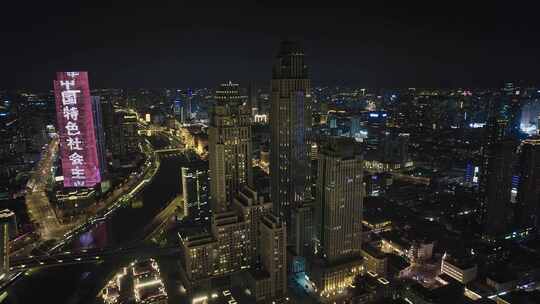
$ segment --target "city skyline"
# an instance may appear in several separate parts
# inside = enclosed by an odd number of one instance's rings
[[[0,103],[0,303],[160,304],[175,303],[208,304],[540,304],[540,75],[540,43],[536,7],[496,1],[486,4],[371,3],[358,7],[297,2],[284,7],[255,1],[209,7],[172,2],[161,5],[59,3],[10,4],[11,11],[0,22],[11,45],[0,49]]]

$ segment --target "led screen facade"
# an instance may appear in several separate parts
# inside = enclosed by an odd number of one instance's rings
[[[91,98],[90,93],[87,72],[58,72],[54,85],[56,104],[58,131],[60,142],[60,154],[62,165],[64,180],[64,187],[92,187],[101,181],[97,151]]]

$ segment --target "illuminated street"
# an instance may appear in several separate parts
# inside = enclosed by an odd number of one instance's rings
[[[52,176],[52,168],[58,152],[58,139],[53,139],[47,146],[32,178],[29,182],[28,193],[26,197],[26,204],[28,208],[28,212],[32,221],[36,226],[43,240],[59,238],[72,227],[76,225],[76,223],[61,224],[57,218],[54,210],[50,203],[46,193],[46,189],[51,182]]]

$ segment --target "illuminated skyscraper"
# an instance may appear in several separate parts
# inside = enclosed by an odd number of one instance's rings
[[[317,249],[319,255],[331,262],[348,257],[360,254],[362,238],[362,219],[364,192],[363,179],[363,163],[359,146],[351,138],[332,138],[322,148],[320,153],[315,210]]]
[[[363,201],[365,194],[363,179],[363,162],[358,145],[350,138],[332,138],[323,145],[319,156],[315,210],[315,256],[311,260],[310,276],[320,295],[326,297],[337,294],[353,283],[355,278],[361,272],[362,260],[361,252],[362,236]]]
[[[188,167],[182,167],[181,170],[182,189],[182,193],[184,205],[184,216],[188,217],[192,215],[193,209],[197,207],[197,181],[196,170]]]
[[[100,161],[98,155],[98,148],[96,144],[96,136],[92,103],[89,87],[87,72],[57,72],[57,78],[54,82],[56,104],[57,124],[60,140],[60,154],[64,179],[64,187],[92,187],[101,182],[100,165]]]
[[[193,220],[200,223],[207,223],[210,217],[208,196],[209,192],[208,177],[208,167],[204,168],[203,166],[192,166],[188,167],[182,167],[181,172],[182,186],[183,192],[182,192],[184,203],[184,215]]]
[[[302,48],[293,42],[283,42],[274,64],[271,85],[271,160],[270,164],[271,186],[271,192],[274,214],[283,217],[286,223],[290,223],[292,209],[311,199],[311,165],[309,156],[310,150],[310,136],[312,124],[311,109],[311,84],[308,75],[308,69],[304,62],[304,53]]]
[[[212,210],[216,212],[223,212],[228,210],[235,195],[243,186],[252,186],[253,182],[252,171],[252,149],[251,110],[242,102],[246,99],[240,94],[239,85],[229,82],[219,86],[215,93],[216,103],[212,110],[209,128],[209,160],[211,175],[211,182]]]

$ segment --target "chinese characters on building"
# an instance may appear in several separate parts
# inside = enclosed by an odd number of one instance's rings
[[[60,138],[60,149],[65,187],[91,187],[100,182],[101,178],[99,173],[96,142],[92,113],[92,107],[89,89],[87,72],[58,72],[57,79],[54,83],[56,100],[57,119]]]

